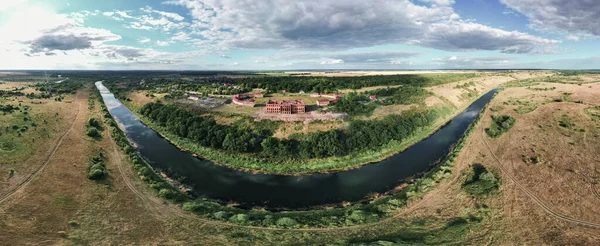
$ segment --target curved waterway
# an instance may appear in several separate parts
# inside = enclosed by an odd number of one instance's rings
[[[233,201],[245,206],[264,206],[274,208],[282,207],[295,208],[337,203],[344,201],[356,201],[364,199],[368,194],[375,192],[386,192],[401,184],[407,178],[430,170],[437,162],[448,154],[451,148],[463,135],[468,127],[478,116],[483,108],[492,98],[496,90],[488,92],[432,135],[408,148],[404,151],[385,160],[350,170],[327,174],[316,174],[293,176],[249,173],[214,164],[210,161],[197,158],[186,152],[182,151],[161,137],[153,130],[146,126],[105,87],[99,82],[95,82],[110,113],[125,131],[127,136],[137,147],[142,156],[155,168],[163,171],[172,178],[182,179],[182,183],[191,186],[196,194],[224,201]]]

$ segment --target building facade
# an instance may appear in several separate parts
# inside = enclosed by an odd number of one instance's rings
[[[304,113],[306,112],[306,108],[304,103],[302,100],[286,101],[279,101],[269,100],[266,105],[265,113],[286,114],[291,114]]]

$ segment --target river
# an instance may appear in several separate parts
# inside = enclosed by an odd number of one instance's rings
[[[448,154],[451,148],[462,136],[471,123],[477,118],[483,108],[493,97],[496,90],[490,91],[478,99],[465,110],[456,116],[451,121],[429,137],[413,145],[402,152],[382,161],[350,170],[327,174],[315,174],[295,176],[249,173],[218,165],[210,161],[197,158],[188,152],[182,151],[161,137],[153,130],[146,126],[100,82],[95,82],[110,113],[124,130],[127,136],[137,147],[142,157],[148,161],[155,169],[162,170],[170,177],[192,187],[195,194],[227,202],[231,201],[246,206],[263,206],[271,208],[302,208],[319,205],[361,200],[373,192],[386,192],[403,183],[405,179],[430,170],[437,162]]]

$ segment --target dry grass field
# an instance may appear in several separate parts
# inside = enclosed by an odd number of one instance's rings
[[[73,101],[77,99],[78,95],[73,95],[65,98],[61,103],[51,99],[29,99],[23,96],[19,97],[0,98],[0,105],[10,105],[17,106],[21,109],[5,115],[0,114],[0,190],[6,190],[23,182],[45,159],[51,152],[62,134],[68,130],[77,116],[77,109],[73,107]],[[23,82],[8,82],[0,85],[3,90],[26,87],[32,84]],[[10,175],[10,170],[14,170],[14,174]],[[24,126],[28,130],[21,131]],[[12,129],[15,125],[19,129]]]
[[[28,165],[35,166],[42,164],[61,134],[67,133],[46,166],[22,188],[0,203],[0,244],[17,245],[72,245],[76,244],[109,245],[137,244],[144,245],[242,245],[343,244],[352,239],[381,237],[413,228],[401,237],[416,243],[420,232],[433,232],[426,237],[441,238],[459,238],[458,241],[432,241],[437,244],[503,245],[600,245],[600,230],[567,221],[564,217],[600,224],[600,183],[600,96],[600,82],[581,85],[542,82],[534,86],[506,88],[497,95],[483,115],[457,159],[452,171],[454,177],[444,180],[424,197],[413,201],[395,217],[364,226],[324,229],[278,229],[237,226],[224,222],[206,220],[183,211],[180,207],[163,201],[133,172],[132,165],[118,149],[106,129],[99,141],[84,137],[86,120],[91,116],[102,118],[98,104],[93,108],[88,108],[87,98],[90,94],[90,88],[81,91],[67,102],[32,105],[32,115],[58,112],[61,117],[56,123],[56,130],[47,141],[41,141],[35,152],[29,152]],[[501,179],[501,185],[498,192],[481,197],[472,197],[461,189],[468,169],[473,163],[480,163]],[[99,152],[106,153],[109,176],[106,181],[90,181],[86,176],[91,156]],[[492,115],[512,115],[516,120],[515,125],[500,137],[492,140],[483,130],[490,125]],[[480,220],[455,231],[443,231],[435,233],[442,225],[456,217],[473,217]],[[305,131],[312,126],[290,122],[283,124],[287,128]],[[0,195],[5,195],[9,186],[5,183],[0,188]],[[26,171],[18,171],[18,175],[28,176]],[[0,168],[7,168],[4,162]]]

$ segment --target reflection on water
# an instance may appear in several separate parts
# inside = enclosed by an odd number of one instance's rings
[[[124,126],[128,138],[136,144],[141,154],[154,168],[162,170],[174,179],[182,179],[184,183],[192,187],[197,195],[228,201],[233,201],[246,205],[262,205],[270,207],[281,207],[298,208],[308,206],[360,200],[371,192],[386,192],[397,186],[406,178],[428,170],[448,153],[451,146],[457,142],[493,95],[495,91],[489,92],[476,101],[466,110],[458,115],[445,126],[428,138],[414,145],[402,152],[383,161],[358,168],[331,174],[317,174],[298,176],[291,176],[248,173],[216,165],[209,161],[196,158],[189,153],[181,151],[158,135],[151,129],[142,124],[138,118],[115,98],[99,81],[95,85],[102,91],[101,95],[113,117]]]

